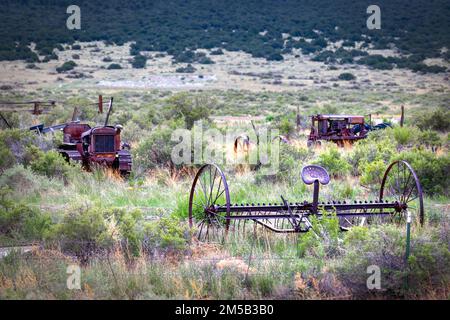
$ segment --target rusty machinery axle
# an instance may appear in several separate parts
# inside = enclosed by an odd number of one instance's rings
[[[199,240],[209,240],[224,236],[230,231],[241,231],[245,232],[247,223],[252,222],[274,232],[281,233],[297,233],[310,231],[312,225],[309,219],[313,214],[319,218],[328,212],[335,212],[343,231],[353,226],[397,220],[402,222],[408,210],[416,215],[420,224],[424,223],[424,213],[422,189],[416,174],[412,168],[407,162],[399,160],[388,166],[381,183],[380,191],[376,200],[352,201],[345,200],[339,201],[319,201],[319,186],[329,184],[330,178],[326,170],[322,167],[313,165],[305,166],[302,170],[302,178],[303,182],[314,187],[313,201],[289,202],[281,195],[282,203],[251,203],[231,204],[227,180],[221,169],[213,164],[207,164],[201,167],[194,179],[189,199],[189,222],[191,227],[195,226]]]

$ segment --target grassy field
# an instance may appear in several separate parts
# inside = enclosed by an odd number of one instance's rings
[[[112,1],[78,0],[82,29],[69,27],[68,1],[3,1],[0,8],[0,299],[450,299],[450,81],[450,41],[449,6],[444,0],[380,1],[382,28],[369,28],[369,22],[381,19],[370,13],[367,3],[350,1],[229,1]],[[302,182],[301,169],[310,163],[324,167],[332,177],[330,183],[321,187],[319,201],[379,201],[382,177],[389,164],[404,159],[414,168],[423,189],[425,216],[421,226],[418,198],[407,206],[412,215],[411,250],[407,257],[406,222],[401,219],[368,219],[341,233],[342,217],[326,211],[310,218],[311,232],[279,235],[250,222],[243,227],[233,225],[227,236],[201,242],[199,222],[206,208],[194,209],[194,228],[189,225],[189,194],[195,176],[202,164],[216,162],[222,168],[227,180],[232,204],[297,202],[312,202],[313,187]],[[92,126],[104,125],[106,114],[99,112],[96,103],[100,94],[105,102],[114,97],[110,126],[122,125],[121,140],[131,147],[133,170],[126,178],[104,167],[92,166],[88,171],[78,163],[68,162],[56,151],[64,139],[61,131],[41,135],[28,129],[35,125],[51,126],[77,120]],[[307,147],[312,114],[340,114],[363,115],[369,124],[389,123],[385,130],[371,131],[366,139],[339,147],[330,142]],[[194,155],[194,164],[174,161],[181,144],[178,133],[197,150],[183,149],[183,155]],[[56,101],[39,116],[29,112],[34,103],[17,106],[10,102],[37,101]],[[81,269],[81,287],[68,289],[71,270]],[[369,289],[372,267],[380,271],[380,287]],[[236,137],[248,137],[249,145],[233,147]],[[258,153],[258,147],[267,152],[268,165]],[[400,126],[401,110],[405,111],[404,125]]]
[[[425,145],[428,130],[423,111],[448,112],[444,107],[449,97],[447,92],[417,94],[402,92],[363,92],[331,89],[327,91],[275,92],[222,91],[218,90],[183,93],[164,91],[108,91],[114,96],[116,107],[110,122],[124,124],[123,138],[131,143],[134,157],[134,172],[127,180],[99,167],[88,173],[76,165],[68,165],[52,152],[37,152],[34,146],[49,151],[61,139],[60,135],[38,137],[16,130],[1,130],[0,135],[2,145],[1,164],[0,241],[2,245],[35,244],[34,249],[26,253],[13,251],[0,260],[0,297],[6,299],[161,299],[170,298],[207,299],[244,299],[267,298],[298,299],[350,299],[355,298],[432,299],[449,297],[449,183],[448,127],[434,132],[431,139],[435,152]],[[174,166],[162,161],[173,146],[169,134],[177,127],[189,127],[190,121],[202,119],[208,127],[223,130],[232,126],[237,134],[253,131],[248,121],[222,123],[195,116],[196,107],[206,111],[212,119],[219,116],[264,116],[256,122],[257,127],[267,126],[289,136],[291,144],[280,146],[280,167],[276,176],[267,176],[249,166],[223,166],[230,187],[231,203],[281,202],[281,195],[291,201],[312,201],[312,189],[300,179],[301,166],[310,163],[322,164],[332,175],[332,182],[321,189],[321,201],[338,200],[376,200],[378,195],[380,175],[391,161],[401,158],[411,162],[418,173],[425,190],[425,226],[413,223],[411,256],[405,261],[406,228],[404,224],[378,224],[353,228],[348,232],[338,232],[337,220],[332,216],[313,222],[315,232],[295,235],[279,235],[251,227],[242,233],[231,233],[224,242],[200,243],[187,224],[188,194],[197,166]],[[380,114],[378,118],[394,122],[394,128],[379,132],[351,147],[339,149],[330,143],[314,149],[306,148],[307,114],[326,113]],[[96,114],[95,108],[82,106],[94,98],[99,91],[59,89],[44,89],[36,91],[4,94],[2,100],[52,97],[67,102],[39,118],[47,125],[68,121],[74,104],[80,106],[81,118],[101,123],[103,116]],[[81,290],[68,290],[66,269],[69,264],[81,265]],[[381,290],[368,290],[366,284],[370,264],[381,268]],[[8,118],[15,126],[23,128],[35,121],[31,116],[9,113]],[[406,128],[395,126],[401,104],[406,106]],[[294,128],[297,106],[302,117],[301,129]],[[181,117],[171,111],[191,105]]]

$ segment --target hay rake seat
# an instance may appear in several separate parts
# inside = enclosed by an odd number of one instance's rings
[[[279,233],[297,233],[309,231],[312,226],[309,218],[312,214],[320,218],[325,212],[335,212],[342,230],[348,230],[351,226],[386,222],[393,221],[402,222],[406,217],[406,212],[410,211],[422,226],[424,219],[424,211],[422,190],[417,175],[407,161],[398,160],[389,165],[382,179],[379,193],[376,200],[352,201],[319,201],[319,193],[320,185],[328,185],[330,177],[324,168],[314,165],[309,165],[304,167],[301,174],[303,182],[314,187],[312,201],[289,202],[281,195],[281,203],[231,203],[228,185],[224,173],[216,164],[206,164],[201,167],[194,178],[189,199],[189,223],[191,228],[195,227],[198,240],[207,241],[223,238],[229,231],[244,232],[251,222],[255,226],[261,226],[269,230]]]

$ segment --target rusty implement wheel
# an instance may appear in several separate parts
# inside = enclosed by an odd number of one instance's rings
[[[389,165],[385,173],[381,184],[380,193],[380,201],[386,200],[391,201],[397,201],[399,205],[393,218],[400,219],[401,222],[406,219],[406,212],[408,211],[413,214],[413,218],[419,218],[420,225],[424,225],[424,210],[422,189],[417,175],[408,162],[402,160],[398,160]]]
[[[213,164],[206,164],[201,167],[197,173],[193,182],[189,199],[189,224],[191,228],[195,228],[197,238],[201,241],[206,241],[219,242],[224,239],[228,231],[230,222],[229,218],[230,214],[230,199],[228,187],[224,174],[219,167]]]

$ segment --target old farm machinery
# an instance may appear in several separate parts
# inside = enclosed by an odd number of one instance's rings
[[[302,170],[301,177],[304,183],[308,185],[313,185],[313,192],[312,201],[290,202],[282,196],[280,203],[232,203],[227,182],[223,171],[217,166],[213,164],[203,165],[196,174],[192,186],[189,199],[189,225],[195,229],[199,240],[204,241],[222,238],[230,231],[245,232],[249,225],[259,226],[277,233],[298,233],[307,232],[313,227],[309,219],[313,214],[319,218],[326,212],[335,212],[342,230],[347,230],[353,226],[394,221],[402,222],[405,218],[408,211],[415,216],[421,225],[424,221],[424,211],[422,191],[421,186],[416,174],[410,165],[404,161],[394,161],[387,169],[383,177],[378,195],[375,200],[353,201],[322,201],[319,192],[319,186],[329,184],[330,177],[324,168],[314,165],[305,166]]]
[[[89,170],[95,164],[111,168],[119,172],[123,175],[127,175],[131,172],[132,164],[132,158],[129,145],[121,142],[121,133],[123,129],[121,125],[111,126],[108,124],[113,104],[113,97],[109,101],[109,106],[104,124],[99,126],[92,127],[86,123],[82,123],[77,119],[78,108],[75,106],[71,121],[66,123],[46,127],[42,124],[36,125],[29,128],[31,130],[39,134],[53,133],[57,131],[62,131],[63,135],[63,142],[58,146],[57,150],[67,161],[71,160],[82,163],[83,167]],[[31,112],[35,115],[39,115],[46,112],[48,107],[54,107],[56,103],[55,101],[44,102],[40,101],[32,101],[30,102],[0,102],[0,106],[7,105],[7,111],[24,111],[23,106],[33,105],[35,107],[31,110],[25,110]],[[98,113],[103,115],[103,97],[99,94],[98,102],[87,104],[98,106]],[[0,117],[10,129],[11,126],[0,112]]]
[[[388,123],[382,123],[373,126],[370,124],[365,123],[364,116],[356,115],[331,115],[319,114],[311,117],[311,131],[308,138],[308,146],[312,146],[316,144],[320,144],[320,141],[331,141],[341,146],[347,143],[351,144],[358,140],[366,138],[369,131],[383,129],[390,126]]]
[[[89,169],[93,164],[97,164],[114,169],[124,175],[131,173],[132,161],[131,154],[129,150],[129,145],[121,143],[121,136],[122,126],[118,125],[114,126],[108,126],[109,117],[112,110],[113,97],[109,102],[109,107],[104,125],[91,128],[88,124],[84,124],[74,121],[65,125],[62,129],[63,133],[63,143],[59,146],[58,151],[62,154],[65,159],[81,162],[85,168]]]

